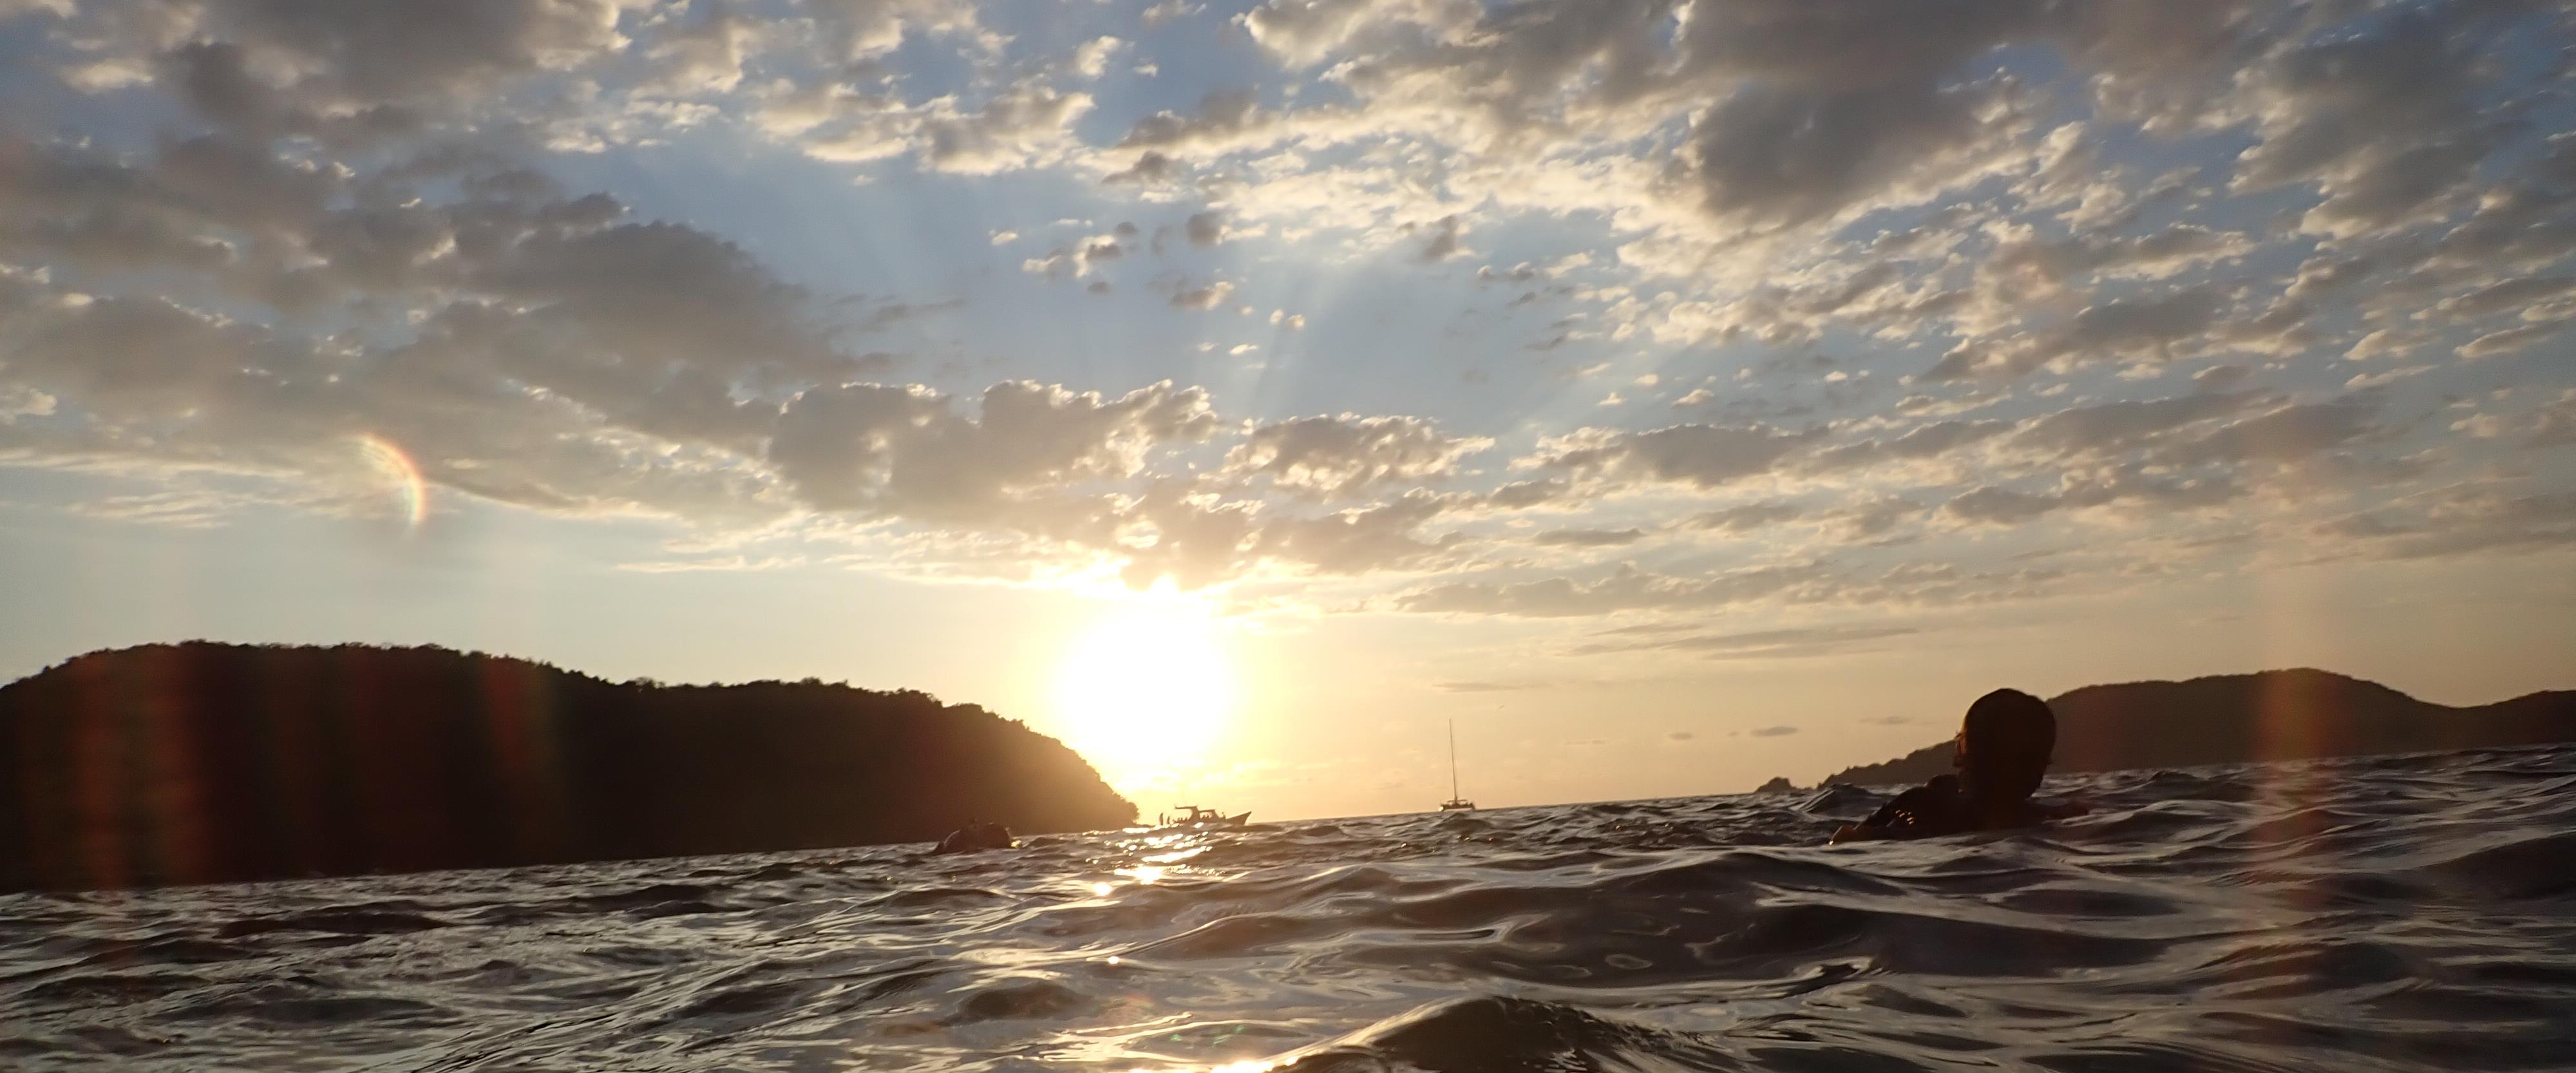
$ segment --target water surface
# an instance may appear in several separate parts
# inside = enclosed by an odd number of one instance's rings
[[[2576,747],[2052,779],[2096,806],[2093,815],[2041,832],[1827,848],[1819,840],[1884,799],[1871,791],[1720,797],[1278,824],[1213,835],[1096,834],[1029,838],[1023,852],[934,858],[921,846],[63,896],[0,897],[0,1067],[335,1070],[1176,1070],[1226,1065],[1307,1070],[2531,1070],[2576,1068]]]

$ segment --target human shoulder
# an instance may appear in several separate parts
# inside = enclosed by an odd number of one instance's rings
[[[1901,793],[1853,828],[1848,836],[1837,836],[1837,841],[1880,838],[1909,838],[1948,833],[1957,829],[1961,803],[1959,783],[1955,776],[1943,775]]]

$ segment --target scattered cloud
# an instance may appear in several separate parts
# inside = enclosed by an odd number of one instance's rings
[[[1033,34],[1025,13],[942,0],[821,4],[783,23],[715,4],[489,0],[466,12],[208,0],[180,5],[0,5],[15,69],[58,81],[0,133],[0,465],[163,476],[168,494],[93,496],[85,515],[169,527],[220,525],[240,509],[340,511],[381,484],[352,448],[362,436],[400,447],[436,495],[574,518],[640,518],[694,532],[796,531],[921,571],[1252,587],[1289,604],[1536,619],[1994,601],[2060,592],[2068,577],[2008,557],[2026,527],[2081,525],[2105,548],[2183,549],[2243,513],[2320,560],[2560,548],[2561,449],[2576,440],[2560,329],[2576,319],[2576,145],[2552,119],[2566,79],[2554,56],[2571,28],[2543,5],[1933,4],[1894,15],[1865,0],[1671,4],[1266,0],[1236,15],[1174,0],[1075,34]],[[1586,642],[1730,659],[1848,650],[1903,635],[1815,625]],[[813,257],[842,234],[809,212],[815,175],[869,224],[918,210],[922,241],[885,256]],[[1269,61],[1208,71],[1171,53],[1193,19],[1241,35]],[[628,157],[646,150],[732,200],[724,214],[635,178]],[[775,561],[724,552],[633,564],[632,569],[745,569]]]

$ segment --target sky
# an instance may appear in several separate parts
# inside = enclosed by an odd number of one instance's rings
[[[816,678],[981,704],[1071,742],[1147,811],[1194,802],[1276,818],[1421,810],[1450,795],[1444,736],[1455,726],[1463,793],[1486,806],[1743,791],[1776,774],[1801,782],[1943,739],[1978,693],[2318,665],[2457,705],[2576,685],[2576,365],[2565,328],[2576,315],[2576,15],[2565,3],[2206,0],[1064,0],[986,5],[954,0],[0,0],[0,650],[0,676],[18,677],[92,649],[180,639],[441,644],[674,683]]]

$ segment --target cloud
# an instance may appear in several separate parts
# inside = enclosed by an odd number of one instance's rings
[[[2437,302],[2431,312],[2445,319],[2465,321],[2507,312],[2516,312],[2576,294],[2576,277],[2545,275],[2522,277],[2495,282]]]
[[[2240,412],[2263,396],[2257,392],[2212,392],[2148,400],[2125,400],[2069,408],[2036,419],[2019,427],[2008,441],[2015,449],[2064,456],[2105,456],[2128,452],[2178,429]]]
[[[1192,214],[1185,220],[1185,230],[1188,241],[1194,246],[1207,247],[1218,245],[1225,237],[1224,216],[1220,211],[1210,210]]]
[[[1738,534],[1752,532],[1775,525],[1811,516],[1812,509],[1799,503],[1783,501],[1760,501],[1722,508],[1694,516],[1686,523],[1695,528]]]
[[[2216,288],[2200,285],[2135,297],[2111,298],[2088,306],[2063,322],[2022,339],[1995,348],[1967,347],[1953,350],[1921,377],[1934,382],[1952,382],[1979,376],[2014,378],[2053,363],[2080,363],[2115,358],[2137,361],[2161,362],[2202,352],[2223,308]]]
[[[1929,75],[1838,91],[1754,84],[1721,101],[1694,123],[1687,141],[1662,178],[1673,194],[1728,229],[1759,232],[1838,217],[1881,205],[1917,203],[2013,160],[2010,144],[2019,127],[2004,106],[2000,86],[1989,83],[1942,88]]]
[[[646,49],[646,55],[660,66],[656,75],[645,84],[645,90],[680,95],[727,92],[740,84],[744,62],[758,46],[759,24],[718,8],[708,8],[693,21],[668,23]]]
[[[1815,440],[1816,432],[1791,433],[1764,426],[1721,426],[1687,423],[1644,432],[1626,432],[1589,428],[1540,441],[1538,453],[1521,464],[1615,482],[1672,483],[1711,489],[1767,472],[1785,457]]]
[[[919,126],[920,154],[933,169],[972,175],[1020,169],[1058,158],[1074,145],[1070,126],[1093,107],[1093,99],[1086,93],[1057,91],[1038,83],[1027,81],[985,102],[979,109],[969,112],[935,108]]]
[[[2456,353],[2462,358],[2475,361],[2517,352],[2527,349],[2559,334],[2564,325],[2552,324],[2531,324],[2502,329],[2482,335],[2456,348]]]
[[[1535,617],[1957,600],[2051,592],[2065,580],[2002,558],[1990,530],[2061,518],[2171,549],[2218,509],[2260,503],[2356,556],[2554,547],[2555,455],[2571,439],[2547,361],[2510,363],[2537,396],[2492,394],[2508,355],[2550,355],[2576,312],[2576,140],[2548,121],[2564,72],[2497,56],[2493,41],[2550,53],[2568,25],[2543,5],[1268,0],[1223,26],[1142,31],[1200,11],[1160,4],[1142,17],[1141,35],[1033,37],[951,0],[833,0],[787,19],[616,0],[485,0],[437,14],[277,0],[15,5],[11,59],[62,81],[0,138],[0,454],[13,464],[255,483],[278,509],[345,510],[367,480],[349,446],[360,435],[396,443],[442,495],[695,527],[807,527],[906,568],[1245,582],[1294,604],[1307,575],[1352,606]],[[635,179],[625,153],[707,154],[758,190],[788,153],[798,172],[854,183],[854,197],[1006,205],[1011,217],[928,224],[967,237],[891,276],[800,255],[757,196],[688,223],[635,213],[565,176]],[[1159,255],[1296,267],[1495,262],[1477,271],[1362,272],[1366,303],[1334,290],[1263,295],[1279,337],[1210,383],[1077,361],[996,326],[1047,314],[985,263],[1078,281],[1082,315],[1237,309],[1252,285],[1209,265],[1098,279]],[[1491,319],[1454,323],[1423,383],[1467,385],[1461,400],[1339,375],[1410,335],[1354,329],[1355,306],[1409,309],[1450,296]],[[1122,74],[1237,26],[1277,67],[1254,63],[1193,99]],[[223,516],[210,500],[100,497],[97,513],[174,523]],[[1642,405],[1599,410],[1609,384],[1678,396],[1665,428]],[[1562,369],[1617,378],[1549,403],[1530,384]],[[945,297],[877,294],[879,277],[943,283]]]
[[[2371,420],[2381,405],[2381,395],[2365,390],[2320,403],[2290,405],[2218,428],[2195,440],[2175,446],[2162,453],[2166,459],[2186,465],[2217,463],[2232,465],[2255,461],[2291,462],[2352,443],[2377,431]]]
[[[1555,479],[1511,482],[1498,487],[1485,498],[1488,506],[1503,510],[1521,510],[1562,501],[1573,495],[1572,486],[1566,481]]]
[[[2194,374],[2192,378],[2195,387],[2205,391],[2222,392],[2242,381],[2251,374],[2249,369],[2237,365],[2217,365],[2202,370]]]
[[[2321,559],[2432,559],[2468,555],[2541,552],[2576,546],[2576,493],[2561,491],[2517,491],[2506,486],[2471,484],[2438,489],[2389,506],[2352,513],[2319,523],[2313,530]]]
[[[2420,220],[2454,193],[2497,140],[2498,131],[2480,115],[2481,76],[2477,32],[2458,32],[2479,15],[2453,13],[2451,26],[2429,12],[2398,12],[2366,33],[2328,37],[2281,51],[2247,74],[2257,141],[2240,155],[2232,186],[2247,193],[2291,183],[2314,184],[2325,197],[2305,214],[2304,227],[2327,234],[2354,234]]]
[[[1644,537],[1643,531],[1635,528],[1617,530],[1601,529],[1561,529],[1544,531],[1531,538],[1531,544],[1546,547],[1592,548],[1624,546],[1635,543]]]
[[[1094,38],[1077,47],[1071,59],[1073,69],[1086,78],[1097,79],[1105,73],[1110,59],[1127,46],[1127,42],[1114,36],[1103,35]]]
[[[1764,500],[1738,504],[1694,515],[1682,522],[1685,528],[1743,538],[1779,526],[1798,524],[1814,526],[1845,542],[1881,540],[1905,523],[1921,516],[1925,509],[1908,497],[1893,495],[1856,495],[1840,503]]]
[[[1170,297],[1169,305],[1178,308],[1205,310],[1224,305],[1234,290],[1234,285],[1229,281],[1215,280],[1199,286],[1185,286]]]
[[[2131,236],[2079,234],[2053,240],[2025,237],[1999,244],[1979,269],[2009,286],[2054,288],[2071,279],[2092,275],[2114,278],[2163,279],[2216,261],[2243,257],[2256,247],[2244,234],[2215,231],[2197,225],[2176,223],[2144,235]]]
[[[1415,255],[1417,260],[1428,263],[1441,261],[1462,252],[1460,218],[1453,214],[1440,219],[1431,230],[1431,235]]]
[[[1399,595],[1395,601],[1401,610],[1428,613],[1477,614],[1541,618],[1595,615],[1637,609],[1717,608],[1766,598],[1821,579],[1825,573],[1813,564],[1752,567],[1692,577],[1675,577],[1646,572],[1624,563],[1608,575],[1587,583],[1561,577],[1502,583],[1460,581],[1423,587]]]
[[[1394,501],[1313,518],[1284,518],[1262,527],[1257,545],[1259,554],[1330,574],[1354,575],[1389,569],[1426,567],[1443,562],[1463,538],[1454,533],[1427,540],[1415,535],[1416,531],[1453,507],[1456,501],[1418,490]]]
[[[2054,511],[2119,505],[2170,512],[2214,508],[2245,495],[2245,488],[2226,476],[2171,477],[2154,474],[2139,466],[2120,466],[2098,471],[2065,473],[2056,485],[2033,491],[1985,484],[1949,499],[1938,511],[1945,518],[1970,525],[2019,526]]]
[[[2514,439],[2530,450],[2576,445],[2576,389],[2564,389],[2553,399],[2520,414],[2478,413],[2451,423],[2450,429],[2486,440]]]
[[[1428,420],[1398,416],[1365,417],[1347,413],[1338,417],[1312,417],[1265,423],[1252,428],[1227,457],[1224,470],[1235,477],[1264,477],[1274,486],[1320,497],[1343,497],[1366,494],[1392,486],[1407,486],[1443,480],[1454,474],[1461,460],[1493,446],[1491,438],[1447,436]]]
[[[1137,122],[1117,144],[1118,149],[1161,151],[1226,147],[1271,129],[1269,113],[1259,107],[1257,94],[1247,88],[1213,91],[1203,98],[1194,116],[1184,116],[1171,111],[1158,112]]]
[[[1714,659],[1798,658],[1830,654],[1875,641],[1916,634],[1916,628],[1897,626],[1831,626],[1789,628],[1727,633],[1696,633],[1594,643],[1572,649],[1572,654],[1583,655],[1651,651],[1675,651],[1695,654]]]
[[[1783,725],[1776,725],[1752,729],[1746,732],[1751,736],[1758,737],[1775,737],[1791,735],[1798,733],[1800,728]]]
[[[1890,439],[1860,441],[1821,450],[1806,457],[1804,468],[1819,471],[1862,469],[1886,463],[1932,459],[2004,434],[2014,428],[2011,422],[1995,420],[1949,420],[1918,426]]]
[[[972,523],[1006,521],[1012,507],[1073,481],[1135,476],[1158,447],[1204,441],[1219,428],[1204,390],[1160,383],[1114,398],[1021,380],[995,385],[983,393],[976,418],[956,412],[950,399],[924,389],[861,384],[814,388],[800,394],[781,411],[766,457],[800,499],[818,509]]]

